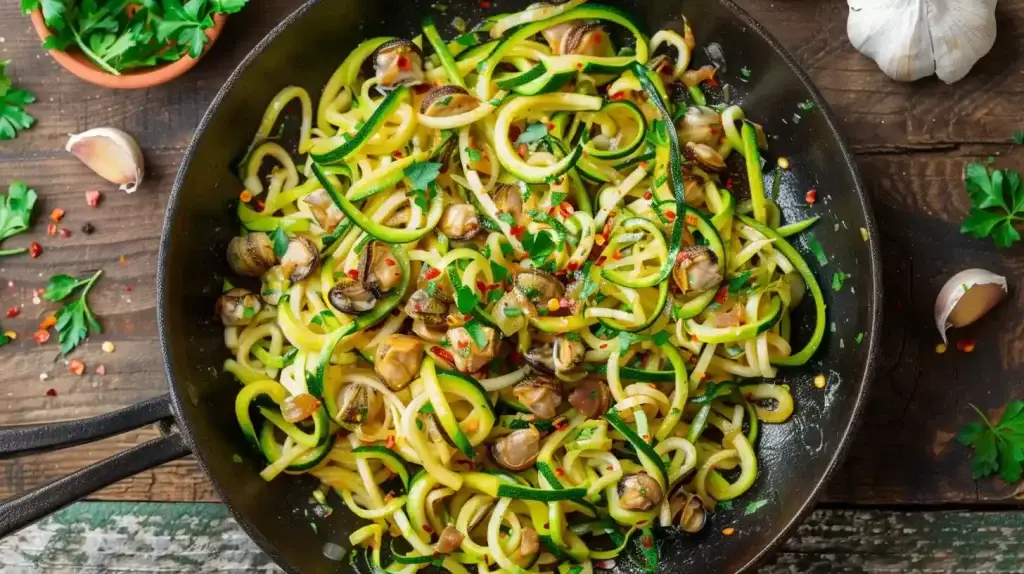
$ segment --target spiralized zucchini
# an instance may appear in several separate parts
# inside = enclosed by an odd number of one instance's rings
[[[815,220],[784,224],[762,175],[763,131],[737,106],[708,107],[689,82],[693,35],[688,25],[647,36],[621,10],[580,0],[570,0],[492,19],[456,39],[443,39],[430,17],[416,42],[386,37],[365,40],[344,59],[315,102],[303,87],[287,86],[270,103],[239,172],[245,186],[238,209],[241,231],[228,247],[228,260],[237,275],[217,304],[230,357],[223,367],[241,383],[235,407],[241,431],[267,462],[263,478],[310,473],[324,485],[314,495],[322,504],[343,505],[368,524],[351,535],[375,572],[413,572],[434,564],[454,572],[592,571],[595,562],[617,558],[633,539],[643,541],[644,569],[656,568],[652,523],[697,532],[717,502],[743,496],[758,476],[758,424],[788,421],[795,407],[789,386],[772,383],[780,368],[810,361],[823,337],[826,306],[812,270],[785,238],[807,229]],[[791,314],[808,292],[813,300],[815,326],[809,340],[792,341]],[[740,202],[724,182],[731,153],[745,168],[730,173],[750,181],[751,197]],[[297,143],[275,131],[292,105],[300,115]]]

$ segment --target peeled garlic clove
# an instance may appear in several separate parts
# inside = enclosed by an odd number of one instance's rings
[[[859,51],[875,60],[879,67],[891,78],[901,81],[911,81],[934,74],[947,83],[953,83],[963,78],[980,58],[989,52],[994,44],[996,33],[995,0],[848,0],[850,7],[847,29],[851,44]]]
[[[953,276],[942,288],[936,300],[934,312],[937,327],[946,343],[946,330],[950,327],[963,327],[972,323],[984,315],[1003,299],[1008,291],[1006,278],[982,269],[968,269]]]
[[[102,127],[93,129],[71,136],[66,145],[66,150],[74,155],[97,174],[110,182],[120,184],[120,189],[130,193],[134,192],[142,181],[144,172],[144,161],[142,153],[138,145],[130,135],[116,128]]]

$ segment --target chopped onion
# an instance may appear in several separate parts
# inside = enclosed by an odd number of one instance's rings
[[[1006,296],[1008,288],[1006,278],[982,269],[968,269],[955,275],[946,282],[936,300],[934,311],[936,325],[942,336],[944,342],[948,342],[946,336],[946,330],[951,327],[959,328],[971,324],[988,312]]]
[[[339,561],[344,557],[346,552],[344,548],[332,542],[325,542],[322,548],[323,555],[330,560]]]

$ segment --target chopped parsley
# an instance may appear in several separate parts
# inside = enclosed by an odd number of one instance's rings
[[[828,259],[820,243],[814,235],[813,233],[807,233],[806,238],[807,244],[810,250],[815,257],[819,264],[823,266],[828,264]]]
[[[805,112],[813,110],[816,107],[814,102],[809,99],[804,101],[797,104],[797,106],[800,110]]]
[[[515,143],[517,144],[526,144],[539,142],[545,138],[548,134],[548,126],[542,123],[533,123],[527,125],[525,129],[520,134]]]
[[[1024,217],[1024,189],[1021,185],[1020,175],[1016,171],[995,169],[991,171],[983,164],[972,162],[966,166],[965,175],[966,191],[972,203],[968,216],[961,228],[961,233],[969,234],[977,238],[991,237],[998,247],[1006,248],[1022,239],[1014,224]]]
[[[476,319],[472,319],[464,326],[479,349],[486,349],[488,342],[488,338],[486,334],[483,330],[483,326]]]
[[[532,261],[536,264],[541,264],[555,249],[555,244],[549,233],[542,231],[538,233],[525,233],[522,243],[524,248]]]
[[[832,279],[832,286],[833,290],[838,292],[842,289],[844,282],[849,276],[842,271],[838,271],[833,274]]]
[[[288,250],[289,238],[284,230],[280,225],[275,230],[270,233],[270,238],[273,243],[273,249],[278,258],[282,258]]]
[[[419,207],[424,210],[428,209],[428,201],[433,198],[435,181],[439,175],[442,164],[437,162],[417,162],[406,168],[404,172],[405,177],[409,179],[414,203]]]
[[[751,271],[745,271],[744,273],[732,279],[728,283],[728,292],[733,294],[737,293],[748,284],[752,275]]]
[[[511,318],[523,316],[523,313],[521,309],[516,307],[504,307],[504,313],[506,317]]]
[[[503,282],[507,277],[509,272],[507,268],[500,265],[491,259],[489,262],[494,281],[497,283]]]
[[[481,152],[471,147],[466,146],[465,150],[470,161],[473,162],[477,162],[481,160],[482,156]]]
[[[1024,145],[1024,131],[1015,131],[1012,135],[1012,141],[1017,145]]]
[[[762,508],[768,504],[768,499],[762,499],[748,503],[744,511],[744,515],[751,515],[755,513]]]

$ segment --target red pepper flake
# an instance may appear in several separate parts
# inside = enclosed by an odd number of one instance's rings
[[[512,126],[509,130],[509,137],[510,141],[517,141],[522,132],[521,128],[517,126]]]
[[[51,397],[55,397],[57,396],[57,392],[55,389],[51,388],[46,391],[46,396]]]
[[[59,230],[60,237],[67,238],[71,236],[71,232],[68,230],[63,228]]]
[[[97,375],[105,375],[105,366],[101,364],[97,367],[95,371]]]
[[[525,158],[528,151],[528,147],[525,143],[521,143],[517,145],[517,153],[521,158]]]
[[[653,197],[653,193],[649,190],[643,194],[643,199],[646,200],[651,200]]]
[[[809,204],[814,204],[816,201],[817,193],[815,189],[810,189],[812,190],[808,191],[805,197],[805,201]]]
[[[577,62],[575,67],[579,70],[582,70],[583,68],[583,63],[581,62]]]
[[[626,93],[623,91],[615,93],[611,97],[612,101],[617,101],[624,100],[626,97]]]
[[[454,359],[451,353],[447,350],[439,346],[433,346],[430,351],[450,364],[454,365],[455,363]]]
[[[565,475],[565,471],[561,468],[560,467],[555,469],[555,474],[560,477],[566,476]]]
[[[55,315],[49,315],[40,323],[39,328],[43,330],[47,329],[55,325],[56,325],[57,321]]]
[[[621,252],[617,250],[612,254],[612,258],[615,260],[621,260],[623,256],[622,256]]]
[[[562,213],[565,217],[571,216],[574,212],[574,208],[569,202],[563,201],[559,206]]]
[[[571,261],[566,265],[566,269],[570,272],[574,272],[575,271],[579,268],[579,263],[575,261]]]
[[[972,339],[962,339],[957,341],[957,349],[962,352],[969,353],[973,352],[976,347],[976,341]]]
[[[411,62],[408,57],[404,56],[405,55],[400,55],[397,60],[397,65],[400,71],[408,71],[411,67]]]
[[[427,524],[424,524],[423,526],[423,530],[429,534],[434,532],[433,531],[432,527]]]
[[[254,203],[255,209],[258,212],[263,212],[265,208],[265,204],[263,200],[259,199],[256,199]]]
[[[640,527],[644,526],[647,522],[646,520],[641,520],[636,523],[636,524],[639,528]]]
[[[417,94],[422,94],[430,91],[431,87],[430,84],[418,84],[413,86],[412,90]]]
[[[68,369],[77,376],[81,376],[85,370],[85,364],[81,360],[77,359],[73,359],[68,365]]]
[[[352,269],[347,272],[347,275],[353,280],[358,280],[359,278],[359,271],[355,269]]]
[[[518,353],[513,351],[510,355],[510,358],[513,363],[518,364],[521,362],[521,358],[519,354]]]
[[[55,236],[57,232],[57,228],[56,224],[50,222],[47,226],[47,234],[50,238]]]
[[[401,159],[403,156],[402,152],[395,150],[392,155],[396,159]]]
[[[642,435],[643,440],[647,441],[650,440],[650,435],[645,433],[645,434]]]
[[[642,543],[645,548],[650,548],[653,546],[653,542],[650,537],[646,536],[643,536],[641,540],[642,540]]]
[[[696,226],[698,222],[696,215],[688,213],[684,218],[685,224],[692,226]]]
[[[602,255],[596,260],[595,265],[597,266],[601,266],[607,259],[607,257]]]
[[[614,469],[614,466],[610,465],[609,464],[606,468],[606,470],[611,471],[615,470]]]
[[[664,214],[666,219],[671,222],[675,220],[676,218],[676,214],[674,211],[668,210],[664,212]]]
[[[390,267],[390,266],[394,266],[397,264],[396,263],[392,258],[391,260],[390,258],[385,260],[385,264]]]
[[[239,195],[239,200],[243,203],[248,203],[253,199],[253,195],[251,191],[245,188]]]
[[[43,253],[43,249],[41,245],[36,242],[32,242],[29,247],[29,253],[31,258],[37,258]]]
[[[703,83],[705,83],[711,87],[717,87],[720,85],[716,78],[713,76],[709,78]]]
[[[730,177],[726,179],[725,186],[728,189],[732,189],[733,185],[733,179]]]
[[[722,534],[726,536],[731,536],[735,533],[735,529],[731,527],[727,527],[722,530]]]
[[[129,285],[125,285],[124,287],[126,292],[130,293],[133,291],[133,287]]]
[[[435,268],[431,268],[425,273],[425,277],[428,281],[436,278],[440,276],[441,274],[440,270]]]
[[[7,318],[13,318],[19,315],[20,313],[20,308],[16,306],[12,306],[7,310],[6,315]]]
[[[395,435],[391,434],[389,434],[386,440],[386,444],[387,448],[392,449],[395,447],[396,442]]]
[[[477,280],[476,282],[476,286],[479,292],[480,290],[481,294],[484,294],[488,291],[488,287],[486,283],[481,280]]]
[[[491,8],[492,7],[492,3],[488,0],[480,0],[479,4],[480,8],[487,9]]]
[[[98,207],[100,201],[102,196],[101,192],[97,190],[91,190],[85,192],[85,196],[88,207]]]
[[[714,301],[722,305],[727,299],[728,295],[728,289],[725,287],[721,287],[715,296]]]
[[[58,208],[54,208],[51,212],[49,216],[50,220],[54,223],[59,223],[62,218],[64,217],[65,213],[64,209]]]
[[[468,348],[469,344],[468,340],[461,340],[457,345],[459,349],[463,349]]]
[[[517,239],[521,239],[523,234],[525,231],[525,227],[517,225],[511,227],[510,234],[517,238]]]

